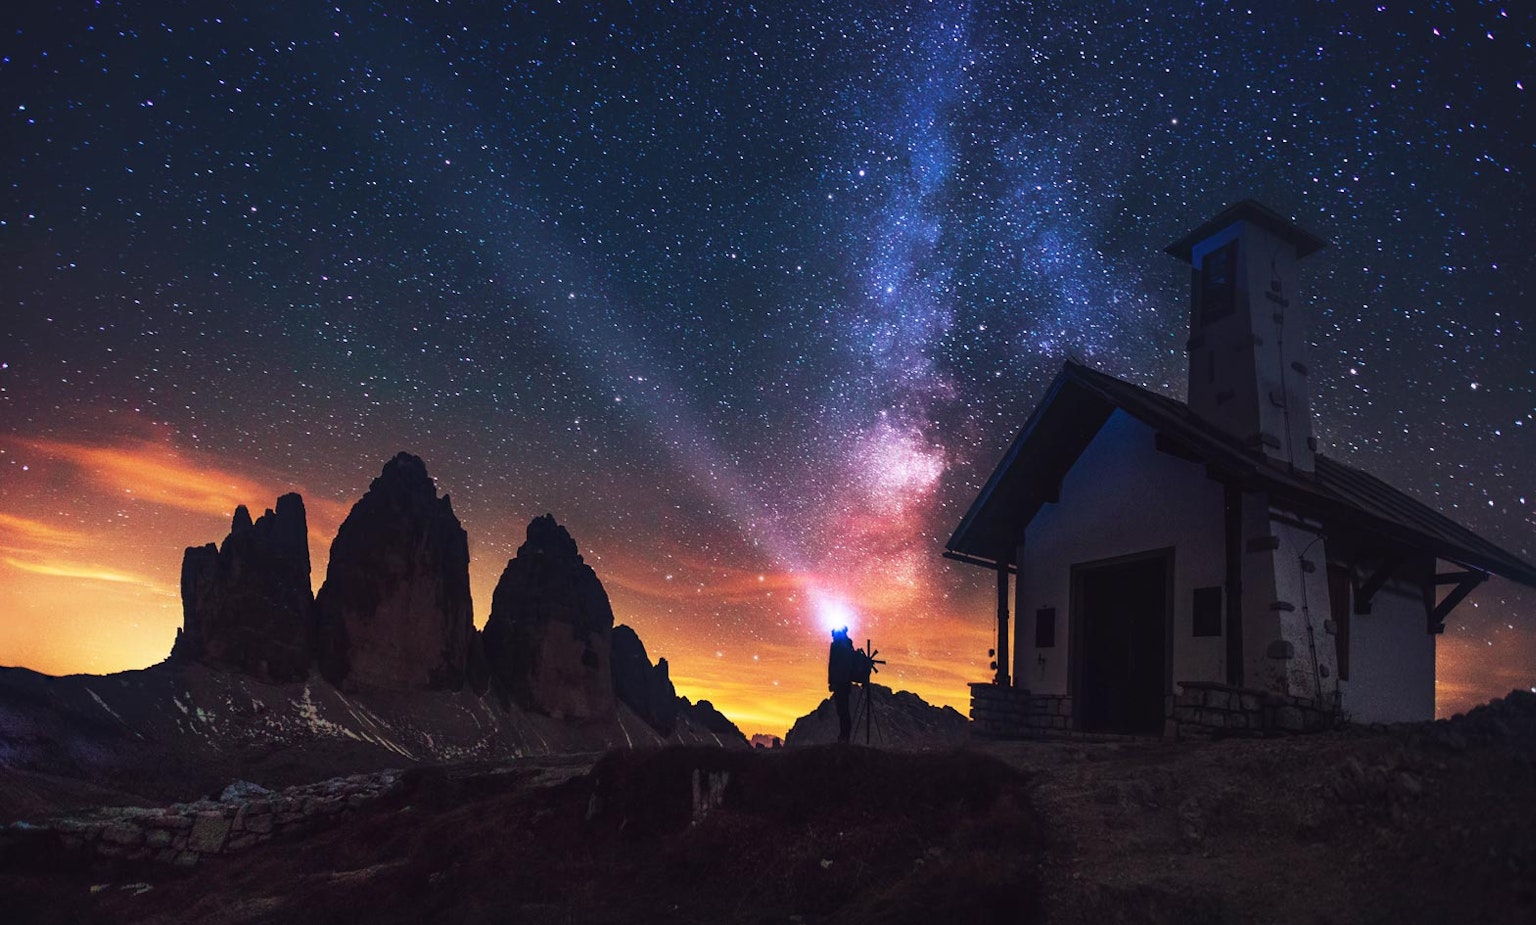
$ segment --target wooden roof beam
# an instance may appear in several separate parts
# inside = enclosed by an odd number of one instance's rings
[[[1472,570],[1460,572],[1435,575],[1436,585],[1454,583],[1455,587],[1430,611],[1428,619],[1428,632],[1435,634],[1443,634],[1445,620],[1451,611],[1458,605],[1478,586],[1488,578],[1488,573]]]

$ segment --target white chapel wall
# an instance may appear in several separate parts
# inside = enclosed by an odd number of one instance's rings
[[[1223,487],[1206,476],[1205,467],[1156,450],[1154,430],[1122,411],[1116,410],[1064,478],[1058,503],[1044,505],[1027,530],[1015,602],[1014,684],[1037,693],[1068,694],[1068,649],[1071,608],[1071,565],[1173,547],[1175,576],[1173,600],[1173,681],[1194,680],[1225,681],[1225,653],[1223,636],[1193,637],[1192,608],[1194,588],[1223,585],[1225,574]],[[1042,608],[1056,609],[1056,646],[1035,649],[1035,613]]]
[[[1427,608],[1421,583],[1399,578],[1388,582],[1372,599],[1372,614],[1350,614],[1349,679],[1340,682],[1343,709],[1353,722],[1386,722],[1433,720],[1435,711],[1435,635],[1427,632]]]

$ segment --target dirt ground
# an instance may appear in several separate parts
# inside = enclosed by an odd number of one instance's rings
[[[694,748],[609,753],[589,770],[568,766],[555,775],[535,764],[410,770],[398,792],[335,828],[205,860],[190,871],[85,858],[57,848],[0,856],[0,907],[7,922],[271,923],[348,922],[722,922],[1383,923],[1536,921],[1536,694],[1515,694],[1452,721],[1386,729],[1349,729],[1303,737],[1195,742],[980,742],[948,751],[904,752],[833,746],[749,752]]]

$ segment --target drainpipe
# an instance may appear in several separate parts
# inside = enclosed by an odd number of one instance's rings
[[[1242,604],[1242,562],[1243,552],[1242,529],[1242,492],[1239,486],[1228,481],[1224,486],[1225,541],[1226,651],[1227,684],[1241,688],[1244,684],[1244,662]]]

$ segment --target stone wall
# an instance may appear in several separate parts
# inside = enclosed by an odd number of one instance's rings
[[[56,839],[68,851],[89,851],[105,857],[191,866],[206,856],[233,853],[268,840],[275,835],[323,826],[372,803],[395,786],[401,772],[390,770],[273,791],[244,783],[230,786],[219,800],[204,800],[161,808],[114,807],[95,810],[83,815],[48,819],[38,822],[17,822],[0,829],[0,846],[10,849],[34,840]]]
[[[1322,706],[1309,699],[1209,682],[1181,682],[1181,692],[1165,698],[1165,737],[1225,735],[1266,735],[1311,732],[1331,728],[1341,722],[1336,695]],[[1033,694],[1024,688],[1006,687],[991,683],[970,684],[972,731],[981,737],[1015,739],[1083,735],[1072,728],[1073,701],[1070,696],[1054,694]]]
[[[1167,721],[1165,735],[1173,737],[1224,735],[1286,734],[1319,731],[1339,724],[1340,716],[1336,694],[1321,704],[1310,699],[1239,687],[1213,682],[1186,682],[1179,683],[1181,692],[1167,698],[1165,714]]]
[[[992,738],[1027,738],[1053,734],[1069,734],[1072,726],[1072,698],[1066,695],[1034,694],[1023,688],[1001,686],[993,683],[974,683],[970,685],[972,730],[976,735]]]

